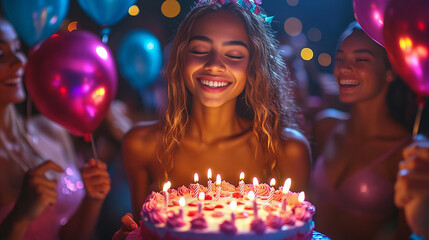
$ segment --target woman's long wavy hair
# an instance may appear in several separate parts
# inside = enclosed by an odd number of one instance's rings
[[[165,124],[163,131],[164,157],[160,158],[167,171],[173,167],[173,157],[175,149],[179,146],[189,119],[189,114],[191,109],[192,95],[185,87],[184,71],[188,44],[193,28],[200,18],[210,13],[222,10],[230,12],[239,17],[245,25],[249,38],[249,48],[250,54],[248,70],[248,76],[245,89],[238,97],[236,108],[237,114],[244,118],[253,121],[253,131],[257,138],[261,149],[265,153],[258,156],[264,156],[264,178],[274,173],[274,176],[278,174],[276,166],[280,138],[282,137],[281,132],[284,127],[297,127],[292,117],[296,109],[291,91],[291,83],[288,71],[284,62],[278,52],[278,43],[269,24],[259,17],[235,3],[230,3],[222,5],[214,3],[200,3],[191,11],[180,25],[173,44],[173,50],[166,71],[166,75],[168,82],[168,107],[164,118]]]

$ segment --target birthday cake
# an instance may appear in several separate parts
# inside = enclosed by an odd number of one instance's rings
[[[237,187],[224,181],[210,187],[205,187],[198,184],[191,184],[187,187],[183,186],[176,189],[170,189],[159,192],[152,192],[142,206],[141,235],[144,240],[150,239],[171,240],[223,239],[240,240],[266,239],[277,240],[292,240],[311,239],[314,226],[312,218],[315,212],[314,206],[303,198],[303,193],[298,194],[288,190],[284,191],[281,187],[277,190],[266,184],[241,184]]]

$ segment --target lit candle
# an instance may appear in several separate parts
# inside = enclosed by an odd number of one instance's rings
[[[287,178],[284,184],[282,192],[283,192],[283,197],[282,206],[281,210],[284,211],[286,211],[287,201],[287,195],[289,192],[289,191],[291,184],[291,179],[289,178]]]
[[[217,174],[216,181],[216,190],[215,201],[219,201],[221,188],[220,183],[221,185],[221,179],[220,174]]]
[[[198,197],[199,201],[198,206],[198,215],[201,216],[202,214],[202,208],[203,202],[205,198],[205,196],[204,192],[200,192]]]
[[[208,174],[208,192],[209,194],[212,190],[212,180],[211,182],[212,172],[210,168],[208,170],[207,176]]]
[[[258,195],[258,189],[259,183],[257,178],[255,176],[253,179],[253,186],[254,190],[255,198],[256,199]]]
[[[234,200],[231,201],[229,207],[230,205],[231,215],[231,221],[234,225],[235,224],[236,216],[235,217],[235,212],[234,212],[237,207],[237,202]]]
[[[196,198],[198,197],[199,188],[199,184],[198,182],[199,180],[198,175],[196,172],[194,175],[194,181],[196,185],[195,189],[194,190],[193,197]]]
[[[170,181],[166,182],[163,186],[164,196],[165,208],[169,207],[168,206],[168,200],[169,202],[168,195],[168,190],[171,186],[171,182]]]
[[[274,185],[275,187],[276,182],[274,178],[272,178],[270,182],[270,190],[268,198],[268,202],[271,203],[273,199],[275,190]]]
[[[239,182],[240,194],[243,195],[244,195],[244,184],[245,186],[244,181],[244,172],[241,172],[239,177],[240,181]]]
[[[253,203],[254,217],[256,218],[258,217],[258,213],[257,206],[256,197],[253,191],[249,191],[248,196],[249,200],[254,202]]]
[[[302,191],[301,191],[298,196],[298,203],[301,204],[305,199],[305,193]]]
[[[180,197],[179,202],[180,209],[179,210],[179,216],[182,217],[183,217],[184,213],[184,209],[183,209],[185,205],[185,199],[184,197]]]

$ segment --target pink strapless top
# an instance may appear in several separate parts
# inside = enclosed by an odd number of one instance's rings
[[[315,165],[310,181],[310,186],[312,194],[314,198],[314,202],[325,203],[351,212],[355,214],[361,215],[381,217],[391,216],[396,208],[394,204],[394,183],[380,176],[374,169],[376,165],[389,158],[391,154],[399,149],[409,142],[409,138],[399,142],[369,165],[349,177],[336,189],[331,186],[328,180],[324,166],[324,160],[323,156],[319,156]]]
[[[43,213],[30,223],[24,238],[26,240],[50,240],[59,239],[59,231],[61,226],[65,225],[80,205],[85,193],[84,186],[80,173],[75,166],[68,166],[63,174],[62,174],[57,186],[57,201],[56,205],[47,207]],[[2,222],[12,209],[15,203],[13,202],[10,204],[0,208],[0,222]]]

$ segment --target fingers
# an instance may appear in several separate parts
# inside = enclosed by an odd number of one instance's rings
[[[131,213],[127,213],[121,218],[122,226],[121,224],[121,229],[124,230],[131,231],[137,228],[138,228],[138,226],[133,219],[133,215]]]
[[[50,160],[46,161],[35,168],[31,170],[30,169],[30,173],[32,173],[38,175],[42,175],[46,172],[50,170],[53,170],[61,173],[65,171],[58,165]]]
[[[82,176],[88,196],[94,199],[100,200],[104,199],[110,190],[110,181],[111,183],[110,177],[107,171],[107,165],[102,162],[98,160],[90,159],[89,164],[82,169]]]

